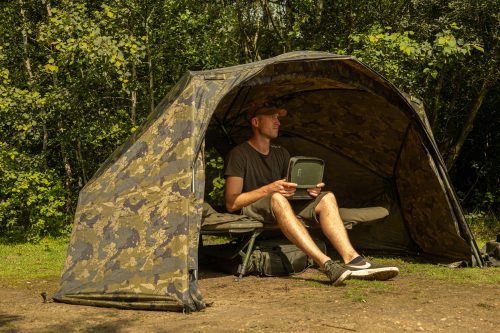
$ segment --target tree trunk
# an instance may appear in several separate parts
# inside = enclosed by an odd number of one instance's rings
[[[31,89],[33,86],[33,75],[31,67],[31,63],[29,55],[29,48],[28,39],[27,26],[28,22],[25,15],[24,5],[24,1],[23,0],[19,0],[20,9],[20,13],[22,21],[22,27],[21,31],[23,39],[23,49],[24,53],[23,55],[25,68],[28,75],[28,84]]]
[[[433,131],[435,133],[438,126],[439,107],[440,99],[440,95],[445,75],[445,68],[443,68],[441,72],[435,89],[432,93],[435,97],[432,103],[432,116],[430,120],[430,124]]]
[[[344,40],[348,41],[353,29],[353,15],[352,2],[349,2],[348,5],[348,9],[345,15],[346,19],[346,30],[344,33]]]
[[[149,81],[150,112],[153,112],[155,107],[154,90],[154,79],[153,68],[151,50],[149,46],[148,44],[147,51],[147,56],[148,60],[147,61],[148,63]]]
[[[150,112],[153,112],[155,107],[154,94],[154,82],[153,69],[151,49],[150,38],[149,22],[152,16],[153,12],[154,11],[152,11],[147,18],[145,27],[146,29],[146,41],[147,63],[148,67],[149,85],[149,92],[150,108]]]
[[[242,63],[246,63],[247,57],[247,53],[246,46],[244,29],[243,24],[241,12],[241,6],[238,2],[236,5],[236,16],[238,21],[239,41],[239,62]]]
[[[46,124],[46,119],[43,120],[42,129],[43,133],[42,150],[44,166],[44,170],[47,171],[48,167],[47,159],[48,143],[48,132]]]
[[[61,157],[62,159],[65,172],[65,178],[66,198],[65,209],[67,214],[70,214],[71,210],[71,185],[73,177],[72,169],[70,163],[68,155],[65,144],[65,140],[59,140],[60,144]],[[58,131],[63,134],[65,131],[63,123],[61,116],[58,122]]]
[[[19,0],[20,9],[20,13],[22,21],[22,27],[21,31],[23,39],[23,59],[25,69],[27,74],[27,78],[29,89],[32,93],[34,90],[34,76],[32,70],[31,64],[31,60],[29,54],[29,47],[27,26],[28,22],[25,12],[24,7],[24,0]],[[44,170],[47,170],[48,167],[47,162],[48,133],[46,123],[46,114],[44,110],[37,106],[38,111],[42,118],[42,150]]]
[[[463,146],[469,134],[473,128],[473,124],[476,116],[482,104],[485,97],[492,86],[493,86],[497,79],[494,66],[492,66],[478,93],[469,110],[465,123],[460,132],[457,136],[455,140],[451,143],[446,155],[446,160],[445,160],[447,169],[450,170],[453,166],[458,157]]]
[[[261,21],[257,19],[255,33],[253,38],[252,41],[253,57],[253,61],[258,61],[262,60],[260,54],[260,52],[258,47],[259,35],[260,37]]]
[[[83,184],[80,185],[85,185],[88,181],[85,165],[82,152],[81,151],[81,140],[79,139],[77,139],[77,143],[76,156],[82,172]]]
[[[257,47],[258,40],[260,32],[260,23],[261,22],[257,21],[256,26],[256,33],[251,37],[245,28],[245,23],[243,19],[242,11],[242,7],[238,5],[237,10],[237,15],[239,32],[240,58],[240,62],[245,63],[253,61],[260,60],[260,56]],[[267,12],[263,11],[263,21],[266,17],[266,13]]]
[[[283,44],[284,45],[285,43],[285,39],[284,41],[283,35],[280,31],[278,27],[274,21],[274,19],[272,15],[272,13],[269,7],[269,3],[268,0],[263,0],[261,3],[262,6],[264,11],[267,13],[269,20],[272,26],[273,30],[276,34],[276,35]]]
[[[50,18],[52,16],[52,12],[51,7],[50,0],[42,0],[43,5],[44,4],[46,3],[47,13]]]
[[[60,135],[58,139],[60,148],[61,156],[65,173],[65,181],[66,197],[65,210],[67,215],[73,215],[71,210],[72,204],[71,200],[72,196],[72,191],[73,173],[68,153],[66,149],[66,142],[69,142],[68,138],[65,138],[66,134],[66,128],[65,130],[61,114],[59,114],[59,120],[57,126],[57,130]],[[58,84],[57,83],[57,78],[54,77],[54,85]]]
[[[287,32],[293,31],[293,30],[295,23],[294,12],[295,10],[293,4],[291,0],[287,0],[285,4],[285,11],[286,19],[285,17],[286,31],[289,31]],[[285,52],[288,52],[292,50],[292,40],[289,35],[287,35],[286,40],[286,47]]]
[[[71,191],[71,185],[73,177],[73,173],[67,151],[66,152],[65,141],[64,139],[59,139],[61,155],[65,172],[65,180],[66,198],[65,209],[67,215],[70,215],[71,211],[72,204],[71,199],[72,198]],[[59,114],[59,119],[57,123],[57,129],[58,133],[64,133],[65,130],[61,114]],[[52,13],[50,1],[43,1],[43,3],[46,3],[47,15],[51,18]],[[58,84],[58,80],[56,74],[52,74],[53,83],[53,87],[56,88]]]
[[[42,128],[43,128],[43,139],[42,150],[44,158],[44,167],[46,171],[48,168],[47,162],[47,158],[48,152],[47,154],[48,144],[48,137],[49,139],[48,132],[46,122],[47,120],[46,113],[44,110],[44,116]],[[52,17],[52,13],[50,1],[47,1],[46,4],[47,13],[48,17]],[[46,1],[42,1],[43,4]]]
[[[136,125],[136,120],[137,100],[137,86],[136,88],[137,75],[136,64],[132,62],[132,84],[134,84],[134,88],[131,92],[131,123],[134,128]]]

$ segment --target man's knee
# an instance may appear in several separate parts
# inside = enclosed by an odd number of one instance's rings
[[[285,197],[281,194],[277,192],[276,192],[271,195],[271,206],[274,212],[278,210],[285,210],[291,208],[291,207],[286,197]]]
[[[320,201],[316,207],[318,211],[328,206],[337,206],[337,203],[335,195],[331,192],[327,192],[320,200]]]

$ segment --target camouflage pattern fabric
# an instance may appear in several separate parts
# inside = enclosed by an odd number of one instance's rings
[[[418,135],[414,124],[410,130],[399,160],[396,171],[396,179],[403,213],[406,218],[407,224],[413,239],[424,252],[431,253],[437,256],[467,260],[470,256],[470,247],[466,240],[458,236],[460,232],[451,204],[442,182],[437,175],[436,166]]]
[[[198,267],[197,250],[201,219],[205,178],[204,171],[204,140],[223,151],[247,138],[248,128],[243,109],[250,103],[271,101],[287,108],[290,114],[281,122],[284,138],[297,138],[305,151],[297,150],[297,154],[319,156],[327,160],[342,159],[345,163],[344,173],[335,176],[344,178],[337,198],[353,207],[361,207],[368,202],[388,198],[391,211],[386,227],[391,228],[390,239],[383,239],[384,233],[379,231],[369,244],[370,248],[414,249],[450,259],[470,257],[475,244],[466,226],[451,188],[443,182],[443,173],[436,168],[442,164],[423,112],[385,79],[352,57],[338,56],[320,52],[294,52],[259,62],[202,72],[188,72],[156,108],[139,130],[111,155],[80,193],[70,245],[55,300],[68,303],[125,308],[184,311],[200,310],[206,307],[195,280]],[[348,187],[361,175],[365,186]],[[444,239],[445,246],[436,245]]]
[[[189,232],[195,232],[197,224],[196,217],[201,215],[201,199],[192,190],[192,174],[194,151],[193,134],[198,131],[191,112],[185,112],[192,107],[193,97],[189,91],[184,90],[177,100],[112,164],[81,191],[77,208],[73,233],[61,282],[61,288],[55,296],[56,300],[103,306],[114,304],[121,307],[161,309],[193,310],[204,307],[203,302],[195,296],[199,291],[190,289],[190,272],[196,265],[190,256],[189,246],[192,238]]]

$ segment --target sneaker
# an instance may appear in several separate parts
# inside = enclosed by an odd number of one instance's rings
[[[344,280],[350,276],[352,272],[351,271],[336,263],[331,260],[328,260],[325,264],[323,269],[324,273],[328,276],[329,280],[333,283],[334,286],[337,286],[342,285]]]
[[[367,280],[377,280],[382,281],[390,279],[398,275],[399,271],[398,267],[392,266],[387,266],[367,261],[364,257],[359,256],[347,264],[344,264],[344,267],[353,272],[350,276],[351,278]]]

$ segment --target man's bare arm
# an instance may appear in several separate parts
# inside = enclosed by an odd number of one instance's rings
[[[276,192],[281,193],[284,197],[289,197],[293,195],[296,189],[297,184],[287,182],[284,180],[278,180],[262,187],[251,191],[242,193],[243,187],[243,178],[231,176],[226,178],[225,191],[225,202],[226,208],[229,212],[233,212],[253,203],[266,196]]]

